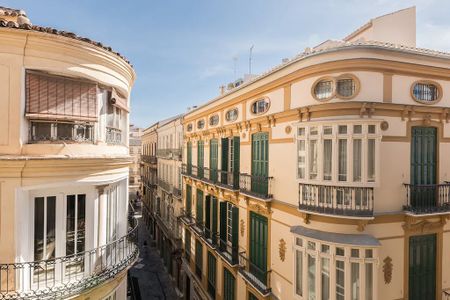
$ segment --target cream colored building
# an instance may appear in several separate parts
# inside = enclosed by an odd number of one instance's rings
[[[133,125],[130,125],[129,134],[129,153],[133,160],[131,167],[130,165],[129,182],[129,190],[131,199],[135,199],[137,195],[135,194],[141,189],[140,165],[140,161],[142,153],[142,144],[141,137],[143,133],[142,129]]]
[[[314,48],[309,48],[294,58],[198,107],[184,116],[183,195],[183,238],[186,299],[330,299],[334,300],[373,299],[442,299],[450,286],[450,183],[450,114],[450,54],[415,47],[415,7],[373,19],[342,40],[325,42]]]
[[[109,48],[101,44],[65,31],[32,25],[25,12],[6,8],[0,8],[0,134],[0,299],[126,299],[127,270],[139,255],[135,242],[135,232],[128,223],[128,176],[131,159],[128,152],[129,96],[135,77],[135,72],[127,60]]]

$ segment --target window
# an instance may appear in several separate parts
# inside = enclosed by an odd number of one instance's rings
[[[38,197],[34,198],[34,261],[46,260],[55,258],[56,244],[56,196],[48,196],[46,197]],[[43,269],[39,267],[34,269],[35,280],[54,276],[54,267]]]
[[[233,108],[233,109],[228,110],[225,115],[225,119],[229,122],[235,121],[237,119],[238,115],[238,110],[237,108]]]
[[[209,124],[210,126],[214,126],[218,125],[219,121],[219,116],[220,115],[216,114],[212,116],[211,116],[209,120]]]
[[[32,120],[31,123],[29,141],[31,142],[54,141],[65,141],[88,142],[94,142],[94,126],[92,123],[74,122],[54,122],[38,120]]]
[[[202,118],[202,120],[197,121],[197,129],[203,129],[205,126],[205,122]]]
[[[216,259],[214,255],[210,252],[208,250],[208,261],[207,259],[208,265],[207,263],[208,271],[208,275],[207,279],[208,283],[208,294],[213,298],[211,299],[215,299],[216,289]]]
[[[313,123],[307,126],[302,126],[297,129],[297,176],[299,180],[322,181],[328,181],[334,184],[341,182],[350,182],[362,184],[376,181],[376,175],[377,145],[379,142],[379,138],[377,130],[377,125],[373,124],[361,123],[339,124]]]
[[[294,290],[296,295],[303,297],[303,299],[315,299],[330,300],[333,293],[335,299],[344,299],[349,296],[353,300],[373,300],[374,264],[378,261],[373,256],[374,248],[361,248],[350,246],[340,246],[317,240],[311,241],[310,238],[302,237],[295,237],[294,249],[295,265],[295,285]],[[365,283],[365,291],[361,290],[360,283],[363,279]],[[335,276],[330,276],[332,272]],[[334,290],[330,289],[333,285]],[[349,261],[348,265],[345,264]]]
[[[220,202],[220,251],[224,253],[227,259],[233,264],[237,263],[238,255],[238,228],[239,210],[236,206],[229,202]]]
[[[235,278],[231,272],[226,268],[224,266],[224,274],[223,295],[224,295],[223,299],[226,300],[235,300]]]
[[[343,98],[350,98],[354,96],[356,92],[356,88],[357,88],[355,80],[352,78],[348,78],[344,77],[336,80],[336,92],[338,97]]]
[[[198,240],[196,240],[195,246],[196,244],[195,253],[195,271],[197,276],[201,279],[202,275],[202,271],[203,255],[203,250],[202,243]]]
[[[412,84],[411,90],[411,94],[414,100],[421,103],[428,104],[432,104],[438,102],[442,97],[442,88],[438,83],[429,81],[419,81]]]
[[[268,111],[268,110],[270,106],[270,102],[268,98],[264,98],[254,101],[251,105],[251,112],[254,114],[262,114]]]
[[[190,132],[192,131],[193,127],[192,123],[191,123],[187,125],[187,131]]]
[[[85,239],[86,195],[82,194],[73,195],[67,195],[66,224],[66,255],[75,255],[85,251]],[[78,259],[66,263],[66,274],[75,274],[84,271],[84,257],[78,257]]]
[[[313,95],[316,100],[321,100],[321,101],[330,99],[333,95],[333,80],[329,79],[324,79],[319,81],[314,85],[313,90]]]

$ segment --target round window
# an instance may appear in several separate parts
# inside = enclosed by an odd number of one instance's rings
[[[229,122],[235,121],[237,119],[238,115],[238,110],[237,108],[233,108],[233,109],[228,110],[225,115],[226,120]]]
[[[251,112],[254,114],[261,114],[267,112],[270,106],[270,103],[268,99],[266,98],[261,98],[263,99],[259,99],[253,102],[251,106]]]
[[[324,80],[319,80],[313,87],[313,95],[315,99],[320,100],[326,100],[330,99],[333,95],[333,80],[331,79],[322,79]]]
[[[217,114],[212,116],[209,119],[209,125],[212,126],[216,126],[219,122],[219,117]]]
[[[440,100],[442,96],[441,88],[438,84],[433,82],[420,81],[415,83],[414,83],[412,87],[412,97],[417,101],[421,103],[430,104],[434,103]]]
[[[205,125],[205,121],[202,119],[201,121],[200,119],[197,123],[197,129],[203,129]]]
[[[357,88],[357,84],[353,78],[345,77],[341,78],[336,81],[336,92],[339,98],[350,98],[356,95]]]

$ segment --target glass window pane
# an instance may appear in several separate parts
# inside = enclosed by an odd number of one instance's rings
[[[372,182],[375,181],[375,139],[369,139],[368,142],[368,150],[367,173],[368,181]]]
[[[57,139],[60,140],[72,140],[73,138],[73,128],[74,124],[62,123],[57,123]]]
[[[317,162],[318,157],[317,144],[317,140],[312,140],[310,141],[309,158],[309,165],[310,179],[315,179],[317,178],[318,166],[317,167],[318,160]]]
[[[359,294],[360,289],[359,272],[359,263],[351,263],[351,298],[352,300],[356,300],[360,299]]]
[[[326,180],[331,180],[332,178],[332,140],[326,139],[328,140],[324,140],[323,159],[323,179]]]
[[[329,254],[330,252],[330,247],[331,246],[322,244],[321,247],[321,251],[322,253],[326,253]]]
[[[310,135],[314,135],[312,136],[318,135],[318,128],[316,126],[312,126],[311,128],[310,126]]]
[[[318,82],[314,88],[314,93],[317,99],[320,100],[326,99],[331,97],[332,95],[332,89],[333,91],[332,85],[333,85],[331,80],[323,80],[319,82]]]
[[[314,250],[316,249],[316,245],[315,242],[308,241],[307,248],[310,250]]]
[[[356,134],[361,134],[362,132],[362,125],[354,125],[353,128],[353,133]]]
[[[324,300],[329,300],[330,296],[330,262],[329,258],[322,258],[321,261],[321,299]]]
[[[346,134],[347,132],[347,125],[339,125],[338,129],[338,133],[341,134]]]
[[[42,260],[44,255],[44,201],[44,197],[35,197],[34,220],[34,261]]]
[[[368,128],[368,133],[371,134],[375,134],[376,132],[376,126],[374,125],[369,125]]]
[[[75,214],[76,196],[74,195],[68,195],[67,198],[66,220],[66,255],[71,255],[75,253]]]
[[[298,128],[298,136],[304,136],[305,134],[305,128]]]
[[[351,249],[351,257],[358,258],[359,258],[359,249]]]
[[[328,135],[332,134],[332,126],[324,126],[323,129],[323,133],[324,135]]]
[[[365,266],[365,300],[372,300],[373,298],[373,264],[371,263],[366,263]]]
[[[344,300],[345,298],[345,265],[344,261],[341,261],[337,260],[336,263],[336,300]]]
[[[346,79],[341,79],[337,80],[337,85],[336,89],[338,94],[339,95],[343,97],[349,97],[353,96],[356,90],[356,85],[353,79],[349,78],[344,78]]]
[[[360,182],[362,179],[362,140],[360,139],[357,139],[353,140],[353,181],[358,182]]]
[[[338,180],[341,181],[346,181],[347,179],[347,140],[345,139],[339,139],[338,146],[339,147],[338,152]]]
[[[315,284],[316,266],[316,258],[308,254],[308,295],[308,299],[311,300],[315,300],[316,298]]]
[[[46,252],[45,259],[50,259],[55,258],[55,249],[56,245],[55,241],[56,235],[56,196],[49,196],[51,197],[47,197],[47,227]]]
[[[296,238],[296,245],[298,246],[302,246],[303,244],[303,240],[300,238]]]
[[[305,147],[305,140],[299,140],[298,143],[298,178],[303,179],[305,178],[306,158]]]
[[[373,256],[373,250],[371,249],[366,249],[365,252],[365,257],[368,258],[372,258]]]
[[[302,283],[303,277],[303,259],[302,252],[297,250],[296,253],[296,294],[302,296],[303,294],[303,281]]]
[[[344,248],[336,247],[336,255],[340,256],[344,256],[345,255],[345,251]]]

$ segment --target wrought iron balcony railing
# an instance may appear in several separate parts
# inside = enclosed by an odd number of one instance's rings
[[[141,157],[141,161],[144,162],[152,164],[156,164],[157,162],[157,157],[155,156],[146,155],[142,155]]]
[[[122,131],[119,129],[111,127],[106,127],[106,142],[112,144],[121,144],[122,142]]]
[[[195,223],[195,216],[192,211],[193,210],[188,210],[185,208],[181,208],[180,211],[180,217],[183,223],[184,223],[187,225],[191,225]]]
[[[372,187],[358,187],[336,186],[307,184],[299,183],[299,209],[306,211],[332,215],[336,215],[358,217],[369,217],[373,216],[374,200],[374,192]]]
[[[173,187],[172,191],[173,195],[174,196],[178,198],[181,198],[181,190],[178,188],[174,186]]]
[[[173,185],[170,184],[170,183],[163,181],[165,180],[159,179],[158,180],[158,185],[168,193],[172,193]]]
[[[238,173],[219,170],[218,171],[217,183],[220,185],[233,190],[238,190],[239,188],[239,175]]]
[[[206,226],[204,228],[204,232],[203,237],[204,235],[204,239],[212,248],[216,248],[216,247],[218,243],[218,232],[215,232]]]
[[[261,293],[264,297],[270,294],[271,290],[270,285],[270,274],[271,274],[270,270],[263,269],[259,267],[248,258],[246,256],[245,252],[241,252],[239,255],[239,271],[242,275],[245,280]]]
[[[238,264],[239,262],[238,247],[233,247],[229,242],[222,239],[219,239],[219,243],[218,254],[222,257],[227,261],[233,266]]]
[[[271,189],[271,185],[272,177],[251,175],[244,173],[240,173],[239,186],[242,193],[259,198],[263,199],[268,200],[272,198]]]
[[[410,212],[414,214],[430,214],[435,213],[450,212],[450,183],[447,182],[442,184],[426,184],[422,185],[404,184],[406,191],[406,198],[407,202],[404,208],[405,211]]]
[[[53,299],[68,298],[81,293],[86,290],[90,289],[114,277],[119,273],[131,265],[138,258],[137,235],[137,223],[125,236],[124,236],[103,246],[90,250],[71,255],[38,261],[0,264],[0,299]]]
[[[168,148],[166,149],[157,149],[156,154],[159,157],[172,159],[181,160],[182,153],[182,149],[180,148]]]

